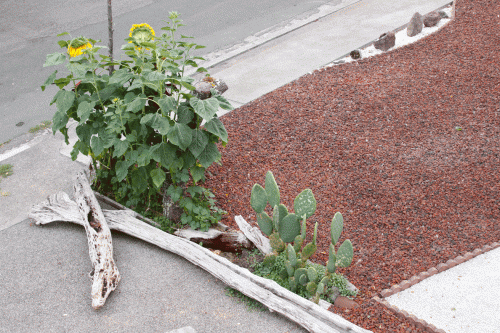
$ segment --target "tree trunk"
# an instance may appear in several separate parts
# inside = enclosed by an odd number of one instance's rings
[[[246,269],[240,267],[202,247],[185,239],[174,236],[164,232],[135,218],[130,211],[103,211],[110,228],[138,238],[183,257],[189,261],[205,270],[229,286],[262,303],[271,310],[279,313],[302,326],[310,332],[353,332],[366,333],[371,332],[361,328],[280,286],[276,282],[254,275]],[[33,208],[30,217],[35,219],[37,225],[64,220],[83,225],[83,221],[75,221],[75,216],[79,216],[74,211],[76,204],[66,202],[70,199],[64,193],[51,196],[46,202]],[[64,202],[58,202],[61,197]]]

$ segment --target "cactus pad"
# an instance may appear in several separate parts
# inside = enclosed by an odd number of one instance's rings
[[[281,238],[283,242],[288,243],[293,242],[295,238],[300,232],[300,224],[298,218],[294,213],[286,215],[280,223],[278,231]]]
[[[296,215],[302,218],[305,213],[307,218],[313,215],[316,209],[316,200],[311,190],[309,189],[305,189],[299,194],[297,196],[294,201],[294,210]]]
[[[294,268],[293,268],[291,263],[288,259],[286,262],[285,260],[285,265],[288,276],[290,277],[294,276]]]
[[[290,244],[288,244],[287,248],[287,252],[288,260],[293,268],[297,267],[297,258],[296,253],[292,245]],[[294,275],[292,274],[294,273],[290,274],[288,275]]]
[[[338,241],[342,232],[343,228],[343,217],[340,212],[336,212],[333,218],[332,217],[331,228],[331,241],[334,246]]]
[[[329,259],[326,267],[329,273],[334,273],[336,270],[336,258],[335,249],[333,245],[334,244],[330,244],[329,255]]]
[[[266,211],[261,213],[257,214],[257,222],[262,232],[268,236],[272,235],[273,229],[273,224],[271,218],[267,215]]]
[[[275,262],[277,257],[276,253],[270,253],[265,256],[263,260],[264,265],[269,267],[273,265]]]
[[[267,194],[265,190],[261,185],[257,184],[255,184],[252,189],[251,194],[251,198],[250,202],[251,206],[257,214],[258,213],[262,213],[264,210],[267,204]]]
[[[307,292],[312,295],[314,295],[316,292],[318,286],[316,282],[312,281],[311,281],[307,283],[306,288]]]
[[[318,273],[317,272],[313,267],[309,267],[307,270],[308,279],[311,281],[317,281],[318,277]]]
[[[279,205],[280,201],[280,194],[278,186],[273,175],[271,171],[266,172],[265,183],[265,190],[267,194],[267,199],[272,207]]]
[[[339,248],[337,252],[337,255],[336,266],[343,267],[348,267],[351,263],[353,259],[353,248],[352,244],[350,240],[345,240]]]
[[[303,249],[301,253],[301,258],[303,262],[305,262],[316,252],[317,248],[316,244],[312,243],[308,243]]]
[[[289,214],[288,211],[288,210],[285,205],[281,204],[280,203],[278,207],[279,211],[279,221],[281,222],[282,219]]]
[[[269,236],[270,244],[273,250],[279,253],[283,252],[285,248],[285,244],[281,239],[278,233],[276,231]]]

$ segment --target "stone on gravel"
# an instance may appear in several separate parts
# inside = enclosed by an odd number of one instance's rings
[[[412,37],[418,34],[422,31],[423,27],[423,22],[421,14],[420,15],[417,11],[413,16],[409,23],[407,27],[407,36]]]
[[[441,17],[442,18],[449,18],[449,17],[446,12],[445,12],[441,10],[441,11],[438,12],[438,13]]]
[[[361,54],[359,50],[354,50],[350,52],[350,57],[353,59],[359,59],[361,58]]]
[[[395,40],[396,38],[394,33],[392,32],[388,32],[381,35],[378,40],[374,42],[374,47],[379,50],[386,51],[395,45]]]
[[[434,11],[433,11],[424,16],[423,21],[424,26],[427,27],[432,27],[436,26],[439,21],[441,20],[441,16],[438,12]]]

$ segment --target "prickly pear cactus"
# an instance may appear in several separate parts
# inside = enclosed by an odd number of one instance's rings
[[[278,206],[280,202],[280,194],[278,186],[271,171],[266,172],[265,183],[265,190],[267,194],[267,199],[271,206],[272,207]]]
[[[298,194],[294,201],[294,213],[290,213],[286,207],[280,203],[280,191],[273,175],[269,170],[265,178],[265,188],[258,184],[253,185],[250,202],[257,215],[257,221],[262,232],[268,236],[272,248],[274,252],[264,258],[264,264],[271,268],[275,265],[279,276],[284,280],[289,281],[287,286],[291,291],[304,294],[312,301],[318,304],[320,297],[334,299],[338,293],[338,288],[332,285],[334,280],[339,276],[334,274],[337,267],[348,267],[353,261],[353,248],[350,240],[345,240],[336,252],[335,246],[339,240],[343,229],[343,215],[339,212],[335,213],[330,225],[331,243],[329,247],[329,257],[326,267],[318,264],[312,264],[308,259],[314,255],[317,249],[316,239],[317,237],[318,223],[316,222],[312,241],[304,246],[307,227],[307,219],[315,213],[316,207],[316,200],[311,190],[307,189]],[[265,212],[268,202],[273,210],[271,217]]]
[[[302,218],[305,213],[307,219],[313,215],[316,209],[316,201],[314,195],[310,189],[305,189],[295,198],[294,203],[294,210],[296,215]]]
[[[251,206],[257,214],[258,213],[262,213],[264,210],[267,204],[267,194],[265,190],[261,185],[257,184],[255,184],[252,189],[251,194],[251,198],[250,202]]]

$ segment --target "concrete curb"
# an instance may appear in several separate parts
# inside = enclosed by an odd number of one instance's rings
[[[456,266],[469,260],[475,257],[500,247],[500,242],[494,242],[481,248],[478,248],[471,252],[467,252],[462,256],[460,255],[455,258],[430,268],[426,271],[420,273],[412,277],[408,280],[404,280],[388,289],[382,290],[380,294],[382,298],[375,296],[372,299],[384,306],[398,316],[403,317],[413,322],[417,327],[425,332],[434,333],[445,333],[445,331],[436,327],[417,317],[405,311],[400,309],[396,306],[390,304],[384,299],[409,288],[418,283],[434,275]]]

